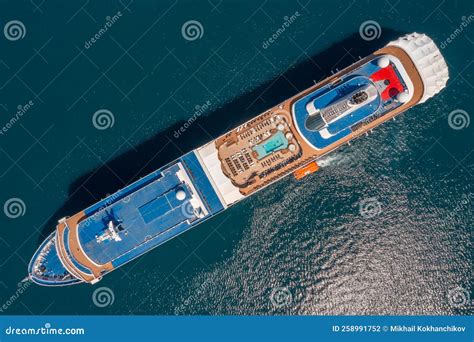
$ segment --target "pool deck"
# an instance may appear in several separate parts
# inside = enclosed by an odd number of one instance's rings
[[[423,96],[424,86],[420,75],[413,62],[404,50],[395,46],[387,46],[362,59],[315,85],[289,99],[224,135],[216,140],[216,147],[219,151],[223,172],[233,180],[234,185],[238,186],[241,194],[247,196],[260,189],[276,181],[322,156],[332,151],[387,121],[418,103]],[[229,149],[234,149],[236,138],[247,131],[252,132],[261,121],[276,115],[293,118],[295,114],[294,105],[306,97],[311,97],[329,86],[347,78],[347,75],[351,73],[356,77],[359,73],[358,69],[362,69],[362,75],[368,76],[377,71],[377,67],[369,64],[374,59],[384,55],[388,55],[398,60],[403,68],[412,86],[412,96],[409,101],[398,106],[367,122],[363,120],[353,125],[351,129],[347,128],[342,130],[332,139],[323,144],[315,142],[307,132],[302,132],[298,123],[307,112],[301,110],[302,117],[293,119],[289,123],[289,128],[294,136],[301,151],[296,158],[283,165],[278,165],[278,160],[262,167],[255,169],[252,181],[243,183],[239,181],[241,174],[233,175],[225,165],[225,157],[234,152]],[[242,144],[239,149],[246,148]],[[269,168],[273,172],[266,172]],[[362,115],[362,120],[367,116]],[[266,161],[263,159],[260,164]],[[364,69],[364,65],[369,66]]]

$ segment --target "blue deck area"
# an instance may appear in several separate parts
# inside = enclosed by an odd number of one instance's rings
[[[213,188],[208,177],[205,173],[198,160],[194,151],[193,151],[186,154],[180,158],[193,181],[194,186],[200,194],[203,199],[208,207],[208,209],[213,215],[219,212],[224,209],[224,208],[217,194]]]
[[[90,207],[85,211],[88,217],[79,223],[79,239],[86,254],[94,261],[99,264],[110,262],[117,267],[158,245],[193,227],[203,220],[224,209],[210,182],[196,157],[194,152],[191,152],[162,169],[158,170]],[[113,222],[122,228],[118,233],[121,240],[107,239],[98,242],[98,237],[107,232],[109,222]],[[193,195],[198,197],[204,205],[206,215],[200,215],[194,211],[190,201]],[[184,182],[178,177],[178,173],[184,173],[188,177],[188,181]],[[185,199],[178,199],[177,192],[185,193]],[[193,194],[193,187],[196,193]]]
[[[54,243],[49,245],[49,243],[56,233],[56,231],[49,235],[40,246],[32,258],[28,267],[28,272],[34,282],[44,285],[54,286],[55,285],[68,285],[78,283],[82,281],[74,278],[66,280],[62,280],[63,275],[68,273],[64,267],[59,259]],[[42,251],[44,254],[44,260],[43,265],[45,269],[42,273],[42,277],[36,276],[33,271],[33,267],[34,263]],[[45,246],[50,245],[49,251],[45,251]]]
[[[153,172],[137,181],[121,189],[112,195],[98,202],[84,210],[86,216],[90,216],[99,210],[119,200],[127,197],[131,193],[152,182],[161,176],[161,170],[156,170],[158,171]]]
[[[307,104],[313,101],[315,108],[324,108],[352,91],[365,85],[373,84],[372,80],[368,77],[380,69],[375,60],[368,62],[344,76],[340,83],[334,85],[328,84],[305,96],[294,103],[293,108],[293,114],[299,130],[306,139],[316,148],[322,149],[352,133],[351,126],[371,116],[380,111],[380,106],[383,104],[380,96],[364,106],[343,117],[328,124],[326,128],[330,136],[324,136],[318,131],[311,131],[306,128],[304,124],[309,114],[306,108]]]
[[[63,237],[63,244],[65,247],[66,252],[68,256],[74,265],[81,271],[87,274],[92,275],[92,274],[91,270],[84,266],[78,262],[77,262],[75,258],[74,259],[70,250],[69,241],[69,229],[67,226],[64,230]]]

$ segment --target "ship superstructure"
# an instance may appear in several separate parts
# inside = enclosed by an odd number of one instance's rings
[[[412,33],[399,39],[319,83],[261,114],[209,143],[186,154],[178,159],[73,216],[61,219],[55,230],[38,249],[29,265],[30,279],[42,285],[69,285],[83,282],[94,283],[100,280],[104,275],[204,221],[266,186],[292,173],[299,179],[318,169],[317,159],[415,105],[424,102],[444,88],[448,79],[448,68],[439,50],[430,38],[423,34]]]

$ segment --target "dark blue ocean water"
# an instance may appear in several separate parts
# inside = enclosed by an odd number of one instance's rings
[[[97,1],[0,1],[0,28],[14,24],[19,30],[0,33],[0,204],[19,202],[19,212],[0,211],[0,306],[1,314],[472,314],[472,262],[474,181],[473,126],[473,79],[474,7],[471,1],[264,1],[195,1],[157,2],[145,0]],[[27,262],[43,239],[53,230],[58,219],[77,212],[127,184],[311,85],[399,36],[414,31],[426,33],[439,44],[448,63],[451,78],[444,92],[324,159],[321,171],[298,182],[289,177],[104,278],[99,284],[59,288],[17,285],[26,275]],[[363,40],[358,32],[362,23],[371,20],[380,26],[372,40]],[[94,113],[102,109],[110,111],[107,128],[92,124]],[[197,20],[197,37],[192,31],[181,33],[184,23]],[[453,111],[466,120],[454,125],[447,119]],[[190,117],[198,118],[183,133],[178,133]],[[364,212],[367,202],[375,211]],[[102,296],[93,293],[102,286]]]

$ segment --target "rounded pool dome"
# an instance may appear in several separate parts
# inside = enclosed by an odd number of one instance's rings
[[[186,194],[184,190],[182,189],[178,189],[176,192],[176,199],[181,200],[179,201],[183,201],[186,197]]]
[[[385,56],[380,58],[379,58],[377,62],[377,64],[380,68],[384,68],[388,66],[390,64],[390,60],[386,57]]]
[[[402,103],[404,103],[408,101],[409,100],[409,96],[408,92],[404,91],[406,92],[400,92],[397,96],[397,101],[398,101]]]

